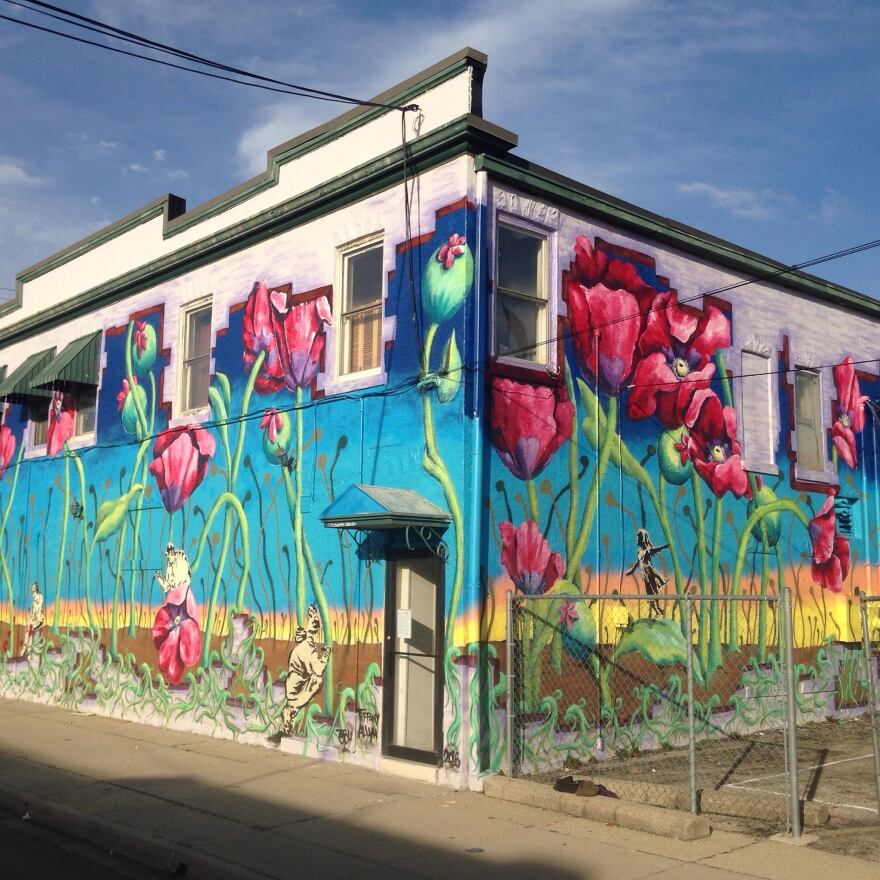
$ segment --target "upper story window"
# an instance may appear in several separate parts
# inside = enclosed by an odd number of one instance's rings
[[[40,399],[31,405],[29,415],[29,419],[31,430],[31,447],[41,447],[47,445],[48,435],[49,401],[44,399]]]
[[[818,372],[798,368],[795,372],[795,412],[797,459],[798,470],[824,474],[826,461],[825,442],[822,419],[821,394],[821,379]]]
[[[95,433],[97,396],[97,388],[93,386],[84,386],[72,393],[72,402],[75,410],[74,437],[79,438]]]
[[[205,408],[209,403],[212,307],[210,299],[195,303],[185,308],[182,317],[182,346],[180,396],[180,412],[187,412]]]
[[[497,226],[494,316],[494,352],[496,356],[515,358],[542,365],[548,363],[548,241],[546,236],[509,223],[498,222]]]
[[[743,350],[741,359],[742,373],[741,415],[744,459],[748,470],[763,473],[776,473],[775,461],[776,437],[774,428],[773,377],[768,356]]]
[[[341,342],[338,365],[340,375],[351,375],[379,370],[381,366],[382,348],[383,296],[384,287],[383,268],[383,245],[381,241],[373,241],[342,252],[341,257],[341,284],[343,295],[341,326]]]

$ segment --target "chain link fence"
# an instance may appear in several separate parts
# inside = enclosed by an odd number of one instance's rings
[[[863,640],[865,688],[867,692],[868,712],[871,730],[878,815],[880,815],[880,597],[860,594],[860,614]]]
[[[654,805],[756,819],[800,834],[800,811],[789,767],[796,766],[791,631],[785,624],[788,597],[721,596],[550,595],[508,597],[508,738],[507,773],[575,790],[584,778],[594,784],[588,789]]]

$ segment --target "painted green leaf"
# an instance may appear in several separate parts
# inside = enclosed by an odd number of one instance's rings
[[[446,404],[455,398],[462,383],[462,363],[460,354],[456,343],[454,329],[442,351],[441,367],[436,379],[436,389],[438,401],[442,404]]]
[[[105,541],[119,530],[130,505],[135,496],[142,489],[142,484],[138,483],[134,485],[130,491],[117,498],[103,502],[97,512],[93,542],[97,543]]]
[[[672,619],[663,619],[643,619],[632,622],[622,633],[618,646],[611,658],[611,664],[615,663],[619,658],[628,654],[638,653],[651,663],[662,666],[676,664],[687,665],[687,644],[679,626]]]
[[[606,416],[594,393],[580,377],[577,381],[582,402],[586,411],[586,415],[582,422],[582,429],[585,437],[592,447],[597,451],[605,432]],[[623,473],[647,486],[651,481],[647,473],[630,452],[626,444],[614,442],[611,446],[611,452],[610,459],[613,464],[621,469]],[[598,439],[596,422],[598,417]]]
[[[216,372],[214,375],[214,380],[220,390],[227,412],[231,411],[231,387],[229,379],[227,375],[221,372]]]

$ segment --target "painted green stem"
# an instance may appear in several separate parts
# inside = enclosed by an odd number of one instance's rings
[[[244,446],[248,411],[256,380],[266,357],[266,352],[260,352],[253,364],[243,393],[240,415],[240,425],[232,468],[232,487],[233,491],[239,470]]]
[[[425,437],[425,450],[423,458],[423,467],[441,486],[453,523],[456,550],[453,582],[446,625],[446,643],[448,648],[453,642],[464,577],[464,550],[463,517],[454,484],[438,448],[434,426],[432,393],[429,389],[422,394],[423,412],[423,425]],[[422,360],[422,377],[427,376],[429,372],[431,352],[438,327],[437,323],[432,323],[427,329]]]
[[[134,321],[129,321],[126,338],[125,355],[126,378],[129,384],[129,392],[132,396],[137,416],[139,429],[139,439],[144,439],[149,435],[149,431],[146,416],[138,396],[134,391],[136,382],[133,371],[132,364],[132,346],[134,326]]]
[[[593,476],[579,531],[572,554],[567,562],[566,579],[572,582],[579,571],[582,557],[586,549],[596,512],[602,482],[611,454],[613,440],[616,435],[617,409],[618,398],[611,395],[608,402],[608,407],[605,419],[605,432],[599,452],[599,458]],[[600,408],[597,400],[597,407]]]
[[[9,626],[10,630],[9,641],[9,650],[13,656],[15,652],[15,631],[14,620],[15,616],[14,593],[11,577],[8,566],[5,550],[0,543],[0,563],[2,563],[2,571],[7,590],[7,595],[9,606]],[[5,537],[7,533],[6,528],[16,491],[24,449],[24,442],[19,447],[18,455],[15,462],[12,485],[4,512],[2,526],[0,530],[0,538]]]
[[[302,390],[298,387],[296,393],[296,461],[294,514],[294,533],[296,576],[297,622],[300,627],[305,626],[306,612],[305,557],[303,547],[302,490],[303,421],[302,410]]]
[[[761,536],[762,558],[760,596],[766,596],[769,579],[768,557],[769,553],[769,541],[765,522],[762,519],[759,523],[759,529]],[[767,605],[764,601],[758,604],[758,649],[759,659],[762,663],[766,652],[766,633]],[[738,618],[732,618],[730,632],[729,645],[735,651],[738,643]],[[757,480],[753,474],[749,473],[748,478],[751,491],[757,507],[758,491]]]
[[[144,495],[148,479],[148,464],[145,460],[142,466],[141,482],[141,489],[138,496],[133,533],[132,552],[131,557],[133,564],[138,556],[138,546]],[[136,629],[135,584],[134,569],[132,569],[132,582],[130,592],[129,635],[134,638]],[[135,472],[133,470],[132,479],[134,479]]]
[[[705,514],[702,495],[702,485],[699,477],[695,472],[691,478],[691,483],[696,524],[698,551],[698,566],[700,585],[700,594],[704,596],[707,592],[709,578],[708,573],[706,534],[705,529]],[[703,669],[707,669],[708,659],[708,651],[707,600],[701,599],[700,603],[698,621],[698,656]]]
[[[80,505],[82,509],[82,539],[85,558],[85,590],[86,610],[89,628],[95,630],[95,620],[92,606],[91,589],[91,559],[93,546],[88,537],[88,531],[86,526],[88,519],[87,509],[86,505],[87,501],[85,472],[80,457],[73,451],[69,451],[77,470],[80,489]]]
[[[664,537],[664,542],[668,545],[672,563],[674,584],[676,593],[679,597],[683,596],[684,586],[677,544],[669,521],[667,499],[667,482],[661,474],[659,478],[659,495],[654,492],[653,487],[649,482],[649,494],[660,522]],[[686,629],[686,604],[681,598],[677,603],[678,607],[680,624],[684,633]]]
[[[121,527],[117,552],[117,556],[113,599],[111,616],[110,639],[110,656],[115,660],[118,656],[118,616],[119,594],[122,577],[122,562],[127,534],[128,520],[126,515]]]
[[[571,434],[568,445],[569,495],[569,510],[567,522],[566,543],[566,559],[571,558],[576,544],[577,520],[579,509],[579,462],[578,451],[579,422],[577,402],[570,370],[567,359],[565,361],[564,374],[567,396],[573,407]],[[575,582],[581,587],[578,568],[578,578]]]
[[[68,521],[70,513],[70,460],[65,442],[64,469],[64,489],[62,513],[62,527],[57,570],[55,596],[53,606],[53,612],[52,633],[58,635],[59,629],[61,587],[65,557],[65,552],[67,537]]]
[[[526,485],[529,504],[530,514],[535,523],[540,527],[540,510],[536,487],[535,488],[534,480],[531,479],[526,481]]]
[[[713,546],[711,592],[713,599],[710,605],[709,614],[709,642],[707,676],[711,675],[723,662],[721,646],[721,618],[718,598],[720,594],[721,540],[723,525],[723,498],[715,497],[715,512],[713,536]],[[728,614],[732,618],[735,614],[735,609],[731,607]]]

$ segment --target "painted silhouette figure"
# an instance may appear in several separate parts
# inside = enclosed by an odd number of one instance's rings
[[[669,581],[654,566],[653,557],[662,550],[667,549],[668,545],[657,546],[653,545],[646,529],[639,528],[636,535],[637,545],[637,560],[624,574],[633,575],[640,568],[647,595],[654,597],[658,596]],[[649,601],[650,617],[663,616],[663,610],[656,598],[651,598]]]
[[[28,622],[28,629],[23,648],[23,656],[28,656],[34,641],[40,637],[43,623],[44,623],[44,599],[37,582],[32,583],[32,607]]]

